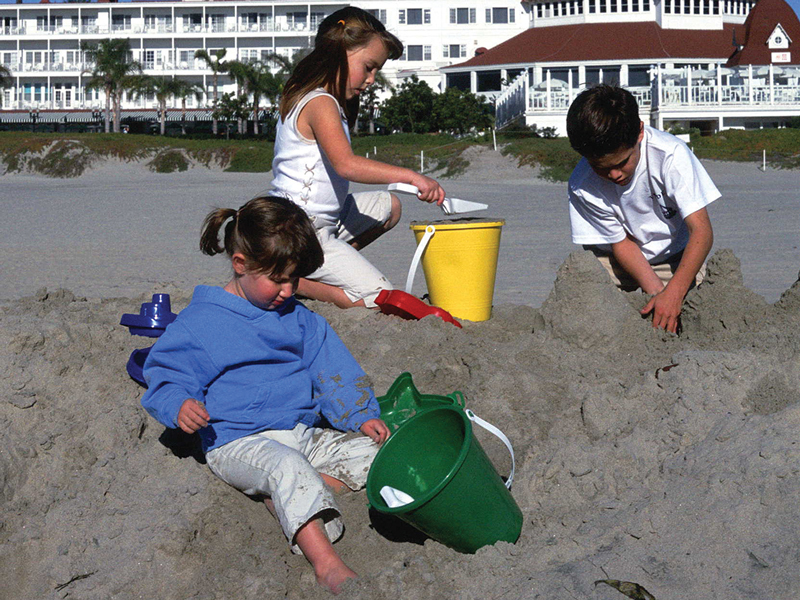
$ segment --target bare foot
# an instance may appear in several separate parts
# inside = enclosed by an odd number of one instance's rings
[[[340,480],[326,474],[320,473],[321,477],[325,483],[331,489],[334,494],[339,495],[344,493],[350,491],[348,487],[345,483]]]
[[[319,585],[328,590],[336,596],[341,592],[341,587],[344,582],[349,579],[356,579],[358,575],[340,560],[335,564],[327,565],[315,570],[316,578]]]

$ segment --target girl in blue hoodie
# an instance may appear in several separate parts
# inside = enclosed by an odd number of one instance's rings
[[[199,432],[208,465],[218,477],[249,495],[268,495],[268,503],[296,554],[302,552],[314,567],[318,583],[336,594],[345,580],[356,576],[330,545],[344,533],[340,513],[330,489],[362,489],[373,457],[389,433],[366,375],[326,321],[300,304],[293,296],[298,280],[322,266],[323,254],[311,222],[303,210],[286,199],[261,196],[238,209],[216,209],[205,218],[200,249],[209,256],[225,251],[232,261],[233,277],[224,287],[196,286],[191,302],[155,343],[143,368],[148,389],[141,402],[148,412],[163,425],[190,433]],[[224,224],[224,241],[221,247],[218,238]],[[325,420],[335,429],[321,427]]]

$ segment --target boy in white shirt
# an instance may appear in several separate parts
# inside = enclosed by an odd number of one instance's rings
[[[568,186],[572,241],[596,253],[619,288],[629,291],[639,288],[653,296],[641,311],[643,315],[653,312],[653,326],[676,333],[684,295],[702,279],[704,262],[713,244],[713,233],[706,207],[721,195],[701,164],[684,142],[672,135],[644,125],[640,120],[637,102],[630,92],[617,86],[599,85],[586,90],[577,96],[568,110],[567,131],[571,146],[583,157],[571,175]]]

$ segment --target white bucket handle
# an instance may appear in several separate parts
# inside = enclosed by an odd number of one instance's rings
[[[408,275],[405,288],[405,292],[410,294],[411,292],[416,271],[425,249],[430,239],[435,232],[435,227],[432,225],[428,225],[422,238],[419,243],[413,256]]]
[[[512,461],[512,465],[510,474],[505,483],[506,487],[510,490],[512,486],[515,473],[515,457],[513,448],[507,436],[498,428],[477,416],[469,409],[465,409],[465,413],[470,420],[496,436],[504,443],[510,453]]]

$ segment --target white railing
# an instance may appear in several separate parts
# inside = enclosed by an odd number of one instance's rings
[[[143,33],[155,33],[159,34],[170,33],[174,33],[175,29],[173,25],[168,25],[160,24],[158,25],[145,25],[143,29]]]
[[[772,86],[756,79],[752,88],[746,82],[728,85],[717,85],[715,81],[705,81],[702,86],[699,79],[687,84],[674,84],[662,85],[657,98],[658,109],[668,109],[699,107],[732,108],[748,106],[756,108],[779,107],[800,107],[800,83],[773,82]],[[543,84],[528,86],[524,72],[500,93],[495,102],[497,127],[501,127],[526,113],[562,112],[567,110],[572,101],[584,88],[580,87],[566,88],[563,82],[552,80],[550,90]],[[634,95],[640,107],[649,110],[652,106],[657,87],[655,80],[652,87],[632,87],[628,90]]]
[[[526,109],[528,88],[527,83],[527,73],[523,71],[495,100],[495,112],[496,126],[501,127],[508,123],[517,117],[525,113]]]
[[[800,85],[776,84],[772,86],[767,85],[753,86],[752,91],[747,84],[737,84],[719,86],[703,85],[679,85],[662,87],[660,101],[660,108],[668,107],[673,108],[679,107],[706,106],[752,106],[789,105],[800,106]]]

